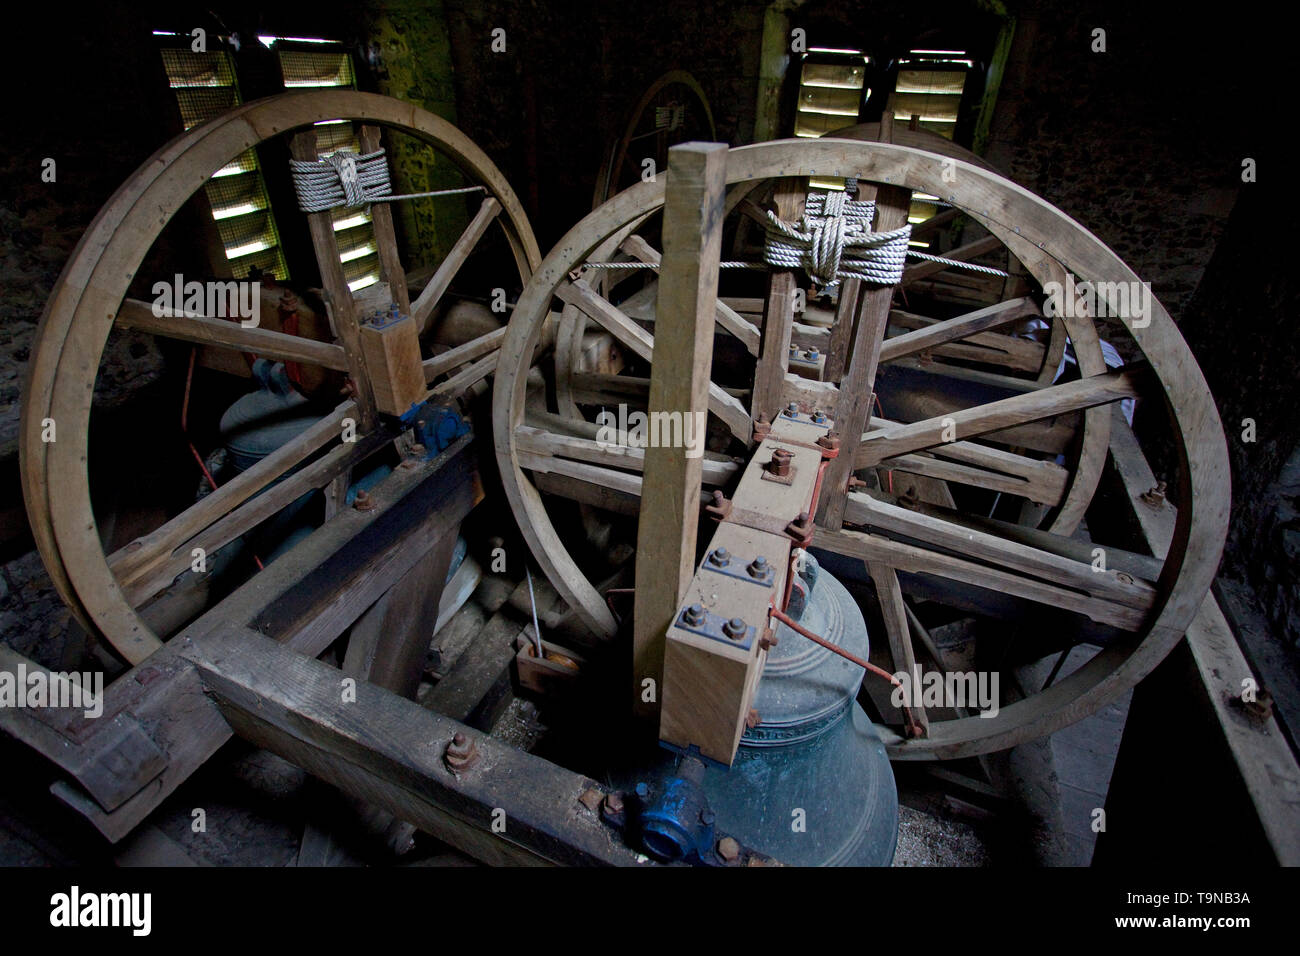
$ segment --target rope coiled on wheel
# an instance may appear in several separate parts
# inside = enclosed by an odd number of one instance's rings
[[[300,210],[306,213],[322,212],[340,206],[356,207],[381,202],[482,191],[484,187],[476,186],[400,195],[393,195],[384,148],[365,154],[340,151],[322,156],[316,160],[290,160],[290,170]]]
[[[850,200],[843,191],[809,193],[802,218],[794,223],[783,221],[770,210],[763,257],[769,266],[786,269],[802,268],[821,285],[828,286],[842,279],[854,278],[880,285],[892,285],[900,282],[907,255],[911,228],[909,224],[885,233],[872,233],[870,226],[875,214],[875,202]]]

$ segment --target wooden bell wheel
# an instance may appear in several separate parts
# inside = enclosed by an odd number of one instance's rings
[[[886,339],[889,287],[867,287],[864,296],[875,294],[878,321],[867,325],[861,312],[843,385],[790,377],[760,360],[752,393],[718,384],[709,387],[710,425],[729,436],[731,453],[753,446],[753,419],[741,396],[777,395],[774,411],[793,401],[801,414],[823,409],[837,428],[856,415],[865,425],[855,441],[841,433],[839,477],[832,461],[824,490],[839,502],[820,511],[813,546],[867,564],[880,601],[895,671],[907,670],[915,657],[900,586],[921,582],[1009,597],[1054,616],[1042,653],[1085,641],[1102,647],[1085,665],[1036,693],[1003,701],[995,716],[919,717],[920,734],[889,721],[879,729],[894,757],[927,759],[960,757],[999,750],[1058,729],[1099,709],[1145,676],[1180,638],[1208,591],[1226,535],[1229,475],[1223,432],[1209,391],[1173,321],[1153,296],[1146,314],[1119,316],[1139,364],[1109,372],[1091,350],[1097,332],[1086,316],[1065,325],[1079,356],[1080,378],[1055,384],[1030,376],[1010,395],[907,422],[868,415],[877,360],[902,357],[921,339],[933,346],[953,344],[990,327],[988,315],[959,315]],[[552,519],[547,498],[568,497],[591,505],[638,497],[642,450],[596,440],[596,425],[562,405],[540,410],[526,380],[554,298],[601,327],[644,364],[654,358],[654,335],[598,290],[587,262],[606,263],[617,249],[636,258],[656,255],[634,231],[663,208],[662,178],[627,189],[574,226],[538,268],[510,320],[495,384],[493,417],[496,451],[507,495],[534,556],[565,599],[595,634],[612,639],[619,625]],[[848,490],[848,470],[865,477],[917,455],[1028,480],[1050,462],[1023,453],[1023,434],[1006,435],[1093,409],[1109,417],[1113,403],[1138,396],[1157,401],[1169,411],[1169,436],[1178,451],[1175,542],[1164,562],[1123,557],[1098,567],[1068,534],[1051,531],[1016,532],[1014,523],[898,501],[885,487]],[[1138,284],[1138,277],[1109,249],[1074,220],[1015,184],[974,164],[902,145],[825,139],[780,141],[739,148],[727,157],[727,186],[794,177],[786,193],[802,195],[808,176],[852,178],[887,197],[901,218],[912,190],[936,195],[999,238],[1040,286],[1073,276],[1077,282]],[[632,384],[620,390],[616,377],[606,377],[602,396],[588,378],[569,402],[585,414],[637,394]],[[755,354],[765,354],[763,331],[720,302],[717,323]],[[705,454],[704,490],[726,489],[741,465],[729,454]],[[1096,482],[1074,504],[1081,515]]]
[[[694,139],[716,140],[716,131],[710,106],[702,88],[689,71],[675,70],[659,76],[648,88],[631,111],[621,135],[608,152],[598,174],[593,206],[598,206],[611,196],[639,179],[642,173],[641,159],[652,159],[658,171],[666,168],[668,146]]]
[[[189,567],[192,548],[203,547],[209,554],[251,529],[304,492],[346,478],[352,465],[401,433],[394,421],[376,413],[376,390],[389,384],[369,369],[358,343],[360,305],[344,279],[329,211],[306,214],[325,296],[338,341],[322,341],[191,313],[158,315],[131,294],[147,295],[155,276],[140,275],[141,266],[166,225],[214,174],[257,145],[285,136],[295,158],[316,160],[314,125],[342,120],[359,123],[362,148],[378,148],[381,128],[433,147],[460,170],[468,186],[481,187],[482,201],[466,230],[420,294],[409,302],[387,204],[372,206],[379,263],[394,302],[420,322],[425,321],[474,247],[495,220],[503,229],[521,286],[541,257],[517,197],[485,154],[451,123],[409,104],[374,94],[333,90],[285,94],[249,103],[181,135],[154,154],[108,201],[86,232],[52,292],[33,343],[24,393],[20,441],[24,496],[34,536],[58,592],[84,627],[105,637],[132,664],[159,648],[162,637],[147,627],[137,610]],[[353,395],[305,431],[153,531],[108,555],[100,544],[87,467],[92,396],[103,350],[114,322],[157,335],[346,373]],[[422,362],[433,400],[447,401],[492,372],[504,329]],[[341,437],[346,420],[355,422],[355,441]],[[42,437],[52,419],[56,439]]]

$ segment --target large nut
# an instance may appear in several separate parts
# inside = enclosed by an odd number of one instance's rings
[[[449,769],[456,773],[469,769],[477,760],[479,755],[474,742],[463,733],[457,732],[448,745],[444,753],[444,762]]]
[[[684,609],[682,613],[682,619],[688,626],[697,627],[704,623],[706,617],[704,607],[699,604],[694,604]]]
[[[722,629],[725,636],[734,640],[742,640],[748,630],[748,626],[744,620],[737,617],[733,617],[724,623]]]
[[[725,863],[730,864],[734,863],[739,859],[740,851],[740,846],[734,838],[730,837],[723,837],[717,843],[716,850],[718,857]]]

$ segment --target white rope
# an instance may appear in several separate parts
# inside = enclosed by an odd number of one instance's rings
[[[803,217],[796,223],[785,222],[769,210],[764,255],[767,265],[784,269],[802,268],[821,285],[829,285],[846,278],[856,278],[876,284],[891,285],[900,281],[905,263],[911,229],[910,224],[884,233],[873,233],[869,228],[875,212],[875,202],[850,200],[843,191],[810,193],[807,199]]]
[[[290,159],[290,170],[301,211],[308,213],[321,212],[339,206],[361,206],[376,202],[383,202],[484,191],[484,187],[476,186],[393,196],[384,148],[361,155],[341,150],[312,161]]]

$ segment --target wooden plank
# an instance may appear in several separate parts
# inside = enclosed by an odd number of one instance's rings
[[[355,702],[342,702],[337,670],[248,630],[226,624],[186,651],[207,690],[238,735],[287,759],[358,798],[374,804],[489,864],[638,865],[644,858],[616,841],[596,815],[582,812],[577,800],[592,782],[424,708],[381,688],[359,681]],[[478,761],[457,775],[442,762],[444,749],[458,732],[472,741],[479,754]],[[504,831],[494,832],[494,817],[504,824]]]
[[[523,451],[538,455],[558,456],[613,467],[644,471],[649,450],[620,442],[602,442],[587,438],[555,434],[524,424],[516,430],[516,445]],[[740,465],[730,460],[720,460],[703,454],[700,458],[701,480],[704,484],[716,486],[726,483],[740,470]]]
[[[1020,597],[1046,605],[1080,613],[1096,621],[1131,631],[1137,630],[1145,621],[1147,613],[1076,591],[959,558],[891,540],[880,535],[866,534],[845,529],[833,531],[818,528],[815,534],[814,546],[861,559],[879,561],[903,572],[933,575]]]
[[[432,382],[435,378],[488,353],[498,350],[506,331],[505,326],[501,329],[491,332],[423,361],[425,382]]]
[[[349,369],[346,353],[340,346],[271,330],[253,327],[245,328],[237,320],[213,318],[194,313],[164,310],[161,316],[155,315],[151,304],[135,299],[124,299],[117,313],[116,324],[121,327],[189,342],[254,353],[262,357],[344,371]]]
[[[1004,325],[1025,317],[1040,314],[1036,304],[1028,298],[1019,298],[1000,303],[946,320],[925,325],[905,334],[886,339],[882,346],[880,361],[885,362],[926,350]],[[897,321],[902,314],[896,310],[890,314],[891,321]]]
[[[422,335],[428,331],[435,308],[455,276],[487,229],[500,213],[503,208],[493,196],[487,196],[476,214],[415,300],[411,303],[410,313]]]
[[[136,539],[109,556],[108,563],[115,576],[124,582],[134,578],[144,569],[153,567],[167,558],[189,538],[233,510],[324,446],[341,437],[344,422],[358,414],[355,402],[347,401],[317,423],[149,534]]]
[[[875,465],[894,456],[922,450],[951,441],[997,431],[1009,427],[1138,396],[1140,378],[1135,372],[1118,370],[953,412],[907,425],[897,425],[865,434],[856,459],[859,467]]]
[[[896,673],[901,672],[911,677],[916,674],[917,679],[913,686],[920,686],[920,674],[911,639],[905,604],[895,570],[882,562],[867,560],[867,569],[874,583],[879,602]],[[929,720],[924,707],[919,700],[903,707],[904,717],[913,736],[925,736],[928,732]]]
[[[894,291],[894,286],[864,285],[857,307],[851,355],[836,404],[834,416],[840,435],[859,436],[869,423],[874,395],[874,385]],[[843,522],[848,480],[855,466],[854,455],[842,454],[829,463],[817,517],[819,525],[832,529],[839,528]],[[876,209],[872,230],[879,233],[888,232],[906,225],[911,196],[910,190],[894,186],[881,185],[864,189],[860,198],[876,200]]]
[[[785,378],[788,366],[788,354],[794,314],[794,299],[797,288],[795,273],[789,269],[772,272],[769,278],[762,329],[762,340],[750,409],[753,418],[765,417],[771,422],[780,410]],[[777,182],[774,192],[775,211],[777,216],[787,222],[797,220],[802,215],[807,188],[807,180],[802,178],[784,178]]]
[[[347,356],[350,377],[354,387],[360,431],[371,431],[376,421],[375,402],[368,370],[360,341],[359,324],[354,301],[343,273],[331,213],[325,211],[305,214],[329,310],[339,341]],[[310,128],[294,134],[289,149],[294,159],[313,162],[318,160],[315,131]]]
[[[411,308],[405,273],[400,260],[393,221],[391,205],[385,202],[376,202],[370,206],[372,224],[383,281],[388,285],[393,302],[397,305],[402,315],[410,316]],[[373,153],[382,147],[381,134],[378,127],[363,124],[358,132],[362,153]]]
[[[656,320],[656,361],[651,365],[650,415],[661,412],[678,415],[698,432],[695,422],[703,422],[709,403],[713,337],[721,243],[727,148],[721,144],[691,143],[670,148],[663,218],[664,251]],[[678,448],[646,448],[636,567],[632,683],[634,710],[640,717],[655,717],[662,697],[665,635],[693,575],[699,516],[697,503],[702,481],[702,458]],[[655,694],[645,694],[646,681],[652,681]],[[702,453],[704,435],[693,436]]]
[[[467,649],[456,658],[449,673],[444,676],[422,700],[423,706],[481,731],[488,732],[503,709],[509,704],[510,686],[510,665],[514,659],[516,639],[532,626],[516,620],[504,609],[494,615],[474,638]]]

